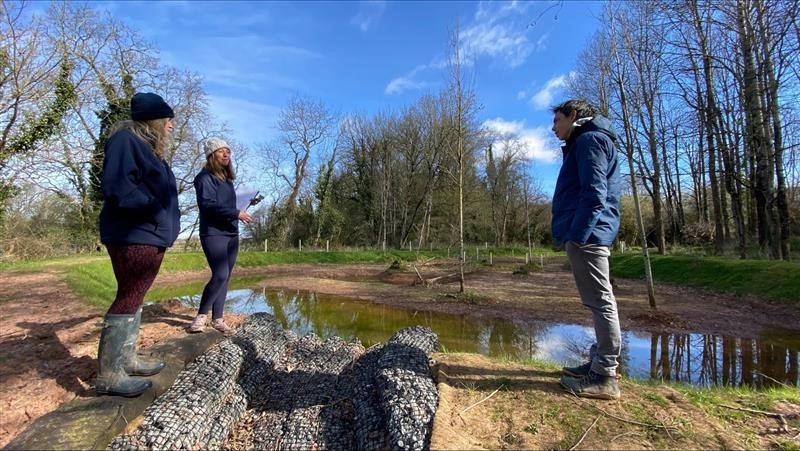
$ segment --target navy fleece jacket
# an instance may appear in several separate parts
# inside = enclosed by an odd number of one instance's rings
[[[194,179],[194,184],[199,210],[200,228],[199,232],[200,236],[226,235],[231,236],[238,235],[238,219],[239,211],[236,207],[236,194],[232,181],[222,181],[204,168]]]
[[[178,235],[180,227],[180,213],[178,205],[176,180],[172,171],[166,162],[155,155],[150,146],[128,130],[120,130],[109,138],[106,144],[101,182],[101,188],[104,200],[99,219],[99,225],[101,240],[104,244],[125,245],[137,244],[169,247],[173,245]]]
[[[556,245],[561,245],[568,241],[572,241],[582,244],[594,244],[608,246],[612,244],[618,232],[620,224],[620,209],[621,177],[616,143],[618,138],[612,128],[609,120],[601,116],[597,116],[575,129],[562,148],[564,159],[558,177],[552,203],[552,234]]]

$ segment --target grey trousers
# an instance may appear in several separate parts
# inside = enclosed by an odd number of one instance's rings
[[[596,351],[592,356],[591,370],[598,374],[615,377],[621,348],[621,335],[616,300],[613,293],[610,281],[610,271],[608,259],[610,255],[609,247],[591,244],[580,244],[570,241],[565,246],[582,303],[592,312],[596,339]]]

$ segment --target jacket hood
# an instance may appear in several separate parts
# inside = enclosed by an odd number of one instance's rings
[[[616,133],[613,129],[610,120],[605,117],[597,115],[592,118],[592,119],[575,128],[574,131],[567,141],[568,145],[572,143],[577,137],[584,133],[592,131],[603,133],[610,137],[611,140],[617,143],[619,139]]]

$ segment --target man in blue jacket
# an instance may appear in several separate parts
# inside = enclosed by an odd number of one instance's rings
[[[599,115],[597,108],[583,100],[570,100],[551,108],[554,115],[552,131],[563,141],[563,162],[557,181],[552,204],[552,233],[556,246],[565,247],[582,303],[592,312],[596,342],[590,349],[590,361],[577,367],[564,367],[560,383],[567,390],[579,396],[603,399],[618,399],[620,395],[617,379],[617,369],[621,346],[621,338],[616,300],[611,287],[609,264],[610,248],[619,230],[621,181],[617,150],[617,137],[608,119]]]

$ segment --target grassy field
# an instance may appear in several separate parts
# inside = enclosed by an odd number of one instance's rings
[[[800,264],[791,262],[698,256],[672,255],[651,255],[652,274],[657,282],[666,282],[719,291],[731,292],[737,295],[751,295],[800,307]],[[237,265],[244,267],[257,267],[290,264],[348,264],[363,263],[388,265],[395,261],[402,263],[435,258],[453,258],[451,251],[412,251],[402,250],[382,251],[282,251],[272,252],[246,251],[239,254]],[[108,257],[103,253],[90,256],[63,257],[54,259],[0,264],[0,271],[13,270],[34,270],[39,267],[48,267],[63,270],[70,288],[82,298],[95,305],[105,305],[114,294],[115,282]],[[162,265],[161,272],[199,271],[207,268],[207,263],[202,252],[168,252]],[[614,253],[611,259],[612,272],[617,278],[644,279],[644,268],[641,254],[629,252],[624,254]],[[472,248],[467,253],[467,264],[475,264],[476,260],[485,268],[490,251],[494,257],[508,256],[523,257],[524,248]],[[559,255],[549,251],[537,251],[533,260],[540,255],[548,256]]]
[[[655,281],[675,283],[700,288],[734,293],[738,295],[752,295],[775,301],[779,301],[800,306],[800,264],[791,262],[759,260],[744,260],[729,258],[688,256],[651,255],[651,267]],[[615,276],[623,278],[643,279],[645,275],[642,255],[630,253],[624,254],[615,253],[611,260],[612,271]]]

